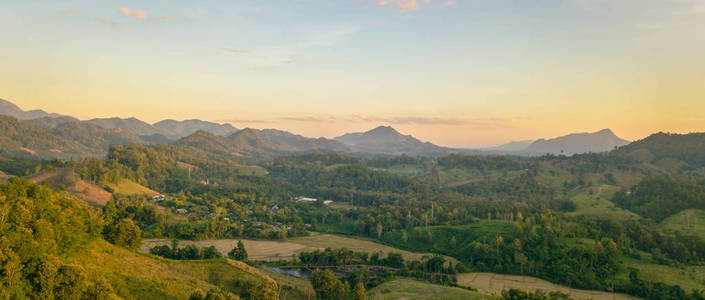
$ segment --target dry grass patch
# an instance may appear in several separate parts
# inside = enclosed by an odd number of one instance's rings
[[[242,240],[249,255],[249,259],[254,260],[266,260],[289,259],[301,252],[319,250],[320,248],[307,246],[300,243],[288,241],[256,240]],[[186,241],[179,241],[180,246],[194,245],[198,247],[204,247],[215,246],[218,251],[225,255],[237,246],[239,239],[224,239],[220,240]],[[164,239],[147,239],[142,242],[140,251],[146,253],[153,247],[167,245],[171,245],[172,240]]]
[[[266,260],[271,261],[280,260],[286,260],[294,258],[301,252],[307,252],[329,248],[337,249],[342,248],[347,248],[354,251],[372,253],[381,252],[386,255],[390,252],[401,253],[405,260],[420,260],[423,256],[432,254],[416,253],[402,250],[370,241],[359,239],[335,235],[313,233],[309,236],[305,237],[299,237],[281,241],[269,240],[242,240],[251,260]],[[180,246],[194,245],[198,247],[204,247],[215,246],[222,254],[226,254],[236,247],[239,239],[221,239],[219,240],[187,241],[179,241]],[[147,254],[151,248],[158,246],[171,245],[172,240],[166,239],[144,239],[140,251]],[[450,257],[445,257],[447,260],[457,264],[457,260]]]
[[[384,253],[385,255],[391,252],[401,253],[405,260],[420,260],[423,256],[432,254],[426,253],[416,253],[402,250],[367,240],[328,234],[319,234],[315,233],[309,236],[294,238],[290,241],[316,248],[347,248],[354,251],[373,253],[378,252]],[[454,258],[445,256],[446,260],[456,264],[459,262]]]
[[[458,284],[464,286],[468,286],[476,289],[481,292],[497,295],[501,295],[502,291],[512,289],[512,288],[533,291],[542,290],[547,292],[558,291],[568,294],[575,299],[613,300],[617,299],[621,300],[636,299],[640,299],[628,295],[611,293],[599,291],[581,290],[571,288],[551,283],[534,277],[510,275],[503,275],[491,273],[467,273],[458,275]]]

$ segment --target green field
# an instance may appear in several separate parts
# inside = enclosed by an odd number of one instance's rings
[[[426,228],[422,227],[417,227],[406,232],[408,238],[404,242],[403,233],[398,231],[386,234],[381,238],[386,242],[406,250],[413,249],[414,251],[454,253],[457,250],[451,241],[455,236],[455,245],[463,245],[472,241],[487,242],[494,241],[498,236],[509,237],[513,236],[513,226],[510,222],[499,220],[484,220],[473,224],[456,226],[430,226],[428,229],[431,233],[430,238]]]
[[[368,299],[381,300],[408,300],[421,299],[434,300],[432,299],[445,300],[466,299],[470,300],[475,299],[494,299],[494,297],[476,292],[469,291],[464,289],[431,284],[409,279],[398,279],[387,282],[368,291]]]
[[[618,207],[608,199],[612,197],[620,188],[616,186],[603,184],[598,186],[586,188],[571,196],[570,198],[576,205],[576,211],[569,213],[571,215],[609,216],[621,219],[637,219],[641,217],[632,212]]]
[[[690,292],[695,289],[700,289],[705,290],[705,266],[687,266],[677,267],[661,265],[654,263],[650,263],[644,259],[640,260],[629,258],[623,258],[625,267],[638,269],[641,277],[643,279],[655,282],[662,282],[671,285],[678,285],[686,291]],[[619,275],[624,280],[628,280],[628,274],[624,273]]]
[[[699,209],[689,209],[680,212],[672,216],[667,218],[660,223],[659,226],[664,232],[673,233],[677,231],[685,235],[697,235],[704,239],[705,239],[705,210]]]
[[[462,286],[466,286],[474,288],[483,293],[496,295],[500,295],[503,291],[511,289],[518,289],[530,291],[543,291],[547,293],[555,291],[561,292],[570,295],[571,298],[578,300],[628,300],[637,298],[628,295],[611,293],[601,291],[583,290],[575,289],[560,285],[555,284],[535,277],[525,276],[496,274],[494,273],[466,273],[458,275],[458,284]]]

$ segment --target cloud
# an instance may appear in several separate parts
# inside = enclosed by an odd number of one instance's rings
[[[427,117],[405,116],[388,117],[372,116],[368,116],[354,115],[348,120],[352,121],[363,122],[390,123],[388,124],[406,124],[404,125],[413,124],[436,125],[463,125],[467,123],[467,119],[458,118],[436,117]]]
[[[338,120],[334,117],[320,117],[307,116],[303,117],[282,117],[279,119],[289,121],[305,122],[320,123],[333,123],[337,121]]]
[[[402,12],[406,12],[419,9],[421,5],[425,5],[430,4],[431,0],[377,0],[377,6],[387,6],[394,7],[398,9]],[[454,4],[456,0],[446,0],[441,6],[449,6]]]
[[[148,13],[144,11],[133,10],[127,7],[120,7],[120,11],[123,15],[131,17],[136,19],[148,21],[176,21],[179,19],[175,17],[167,15],[152,17],[150,17]]]
[[[125,7],[121,7],[121,11],[124,15],[132,17],[139,19],[146,19],[148,15],[147,12],[143,11],[140,11],[132,10],[129,8]]]
[[[215,122],[222,123],[242,123],[246,124],[261,123],[272,123],[272,121],[271,120],[257,119],[226,119],[224,120],[215,120]]]
[[[250,52],[251,51],[241,49],[231,48],[222,48],[222,50],[232,53],[237,54],[246,54]]]
[[[79,13],[79,10],[76,8],[70,8],[72,9],[60,10],[59,13],[61,14],[68,15],[70,14],[75,15]]]
[[[97,21],[102,24],[111,28],[116,29],[120,28],[120,24],[111,20],[102,18],[98,18]]]

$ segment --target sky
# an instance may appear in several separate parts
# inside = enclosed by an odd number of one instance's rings
[[[594,132],[608,127],[624,139],[637,140],[659,131],[682,133],[705,131],[705,0],[335,0],[185,1],[175,0],[137,1],[36,1],[5,1],[0,16],[0,97],[27,109],[40,109],[87,119],[98,117],[136,117],[151,123],[164,119],[198,119],[230,123],[239,128],[277,128],[313,137],[334,137],[347,132],[365,131],[380,125],[391,125],[403,133],[445,146],[476,147],[496,145],[511,141],[554,137],[576,132]]]

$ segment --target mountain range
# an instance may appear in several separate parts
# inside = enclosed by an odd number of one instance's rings
[[[110,145],[144,144],[172,144],[197,148],[205,151],[235,156],[258,157],[269,157],[299,152],[320,151],[356,153],[378,155],[397,155],[436,156],[454,153],[461,153],[536,156],[548,154],[569,155],[581,153],[610,151],[630,142],[618,137],[609,129],[591,133],[572,134],[556,138],[514,142],[491,148],[470,150],[445,147],[422,141],[410,135],[406,135],[389,126],[380,126],[365,132],[348,133],[333,139],[321,138],[311,138],[276,129],[238,129],[229,124],[221,124],[194,119],[181,121],[165,120],[152,124],[134,118],[98,118],[82,121],[73,117],[50,113],[41,110],[25,111],[9,101],[0,99],[0,115],[6,115],[0,121],[3,130],[0,134],[0,151],[6,154],[37,155],[50,158],[63,158],[89,155],[94,156],[104,155]]]
[[[526,155],[543,155],[547,154],[560,155],[569,155],[585,153],[597,153],[610,151],[630,143],[629,141],[622,139],[617,136],[609,129],[605,129],[592,133],[577,133],[551,139],[540,139],[527,146],[527,148],[520,151]]]

